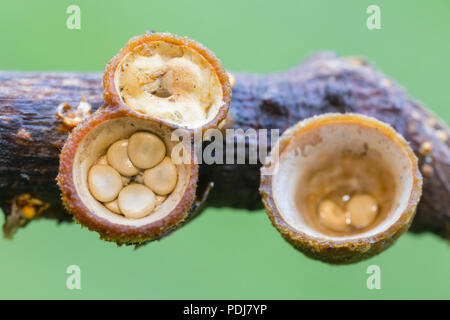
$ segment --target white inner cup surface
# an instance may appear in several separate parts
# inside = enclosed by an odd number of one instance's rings
[[[282,153],[273,174],[272,186],[275,203],[283,219],[293,228],[311,237],[329,240],[349,240],[368,237],[384,231],[400,217],[407,206],[413,185],[413,165],[407,153],[393,140],[384,135],[380,130],[351,123],[343,123],[335,124],[325,124],[294,139],[290,143]],[[395,183],[395,193],[393,197],[393,205],[382,221],[375,226],[361,233],[341,236],[326,234],[320,231],[307,221],[308,212],[300,212],[296,204],[296,191],[299,181],[306,180],[309,173],[321,168],[332,158],[337,156],[344,151],[356,154],[362,154],[366,150],[373,151],[382,156],[380,160],[388,167]]]
[[[189,128],[197,128],[213,119],[222,105],[223,93],[219,79],[212,65],[201,55],[193,49],[159,41],[156,41],[139,46],[124,57],[114,75],[114,80],[117,91],[125,104],[136,111],[147,114],[174,124]]]

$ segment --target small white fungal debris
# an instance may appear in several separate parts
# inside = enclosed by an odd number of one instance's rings
[[[228,72],[227,71],[228,80],[229,78],[230,87],[233,88],[235,84],[235,78],[232,73]]]
[[[437,130],[436,133],[436,137],[441,140],[441,141],[446,142],[448,138],[448,134],[443,130]]]
[[[422,143],[419,150],[422,155],[427,156],[432,152],[433,148],[433,144],[430,141],[426,141]]]
[[[428,118],[427,118],[426,122],[430,127],[434,127],[435,126],[437,122],[435,118],[431,117],[430,117]]]
[[[17,137],[23,140],[28,141],[31,139],[31,135],[28,131],[23,128],[19,129],[17,133]]]
[[[422,164],[421,170],[424,176],[429,177],[433,176],[434,170],[432,166],[428,164],[424,164],[423,166]]]
[[[418,121],[418,120],[422,119],[421,118],[420,114],[416,111],[413,111],[412,113],[412,117],[413,119]]]
[[[64,125],[70,129],[74,128],[76,126],[85,119],[90,116],[91,111],[92,107],[86,100],[83,96],[75,111],[73,107],[67,103],[61,103],[57,108],[56,113],[57,117],[63,120]]]
[[[392,81],[386,78],[382,80],[381,83],[382,85],[386,87],[390,87],[392,85]]]

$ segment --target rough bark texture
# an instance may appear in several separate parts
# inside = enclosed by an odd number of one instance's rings
[[[423,195],[412,228],[415,232],[430,231],[450,240],[450,150],[449,129],[418,102],[410,98],[404,90],[360,58],[339,58],[335,54],[324,52],[311,57],[301,65],[286,72],[268,75],[235,74],[236,84],[233,90],[231,109],[235,128],[250,129],[285,129],[304,118],[327,112],[356,112],[375,117],[390,124],[407,139],[418,156],[424,175]],[[61,129],[62,121],[55,116],[56,107],[63,102],[76,106],[83,95],[96,110],[103,103],[101,81],[102,73],[24,73],[0,72],[0,146],[2,153],[0,160],[0,204],[8,219],[4,228],[7,237],[13,234],[16,226],[27,224],[28,219],[11,219],[12,200],[25,192],[52,205],[41,216],[62,221],[71,221],[70,215],[63,210],[55,180],[58,169],[58,154],[69,132]],[[200,184],[204,186],[215,183],[205,204],[211,206],[224,206],[253,210],[262,208],[259,192],[259,165],[201,165]],[[433,148],[429,154],[420,150],[424,142],[430,142]],[[258,141],[249,141],[247,145]]]

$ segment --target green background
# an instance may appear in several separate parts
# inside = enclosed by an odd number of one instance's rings
[[[323,49],[334,50],[342,55],[363,55],[408,89],[411,94],[422,101],[449,123],[450,117],[449,73],[450,69],[450,1],[381,1],[369,0],[250,1],[238,0],[216,1],[136,1],[86,0],[30,1],[16,0],[1,2],[0,34],[2,39],[0,54],[0,70],[102,70],[107,62],[130,37],[151,29],[185,35],[199,41],[214,51],[228,69],[236,71],[271,72],[290,68],[310,54]],[[13,241],[0,239],[0,298],[51,298],[74,299],[84,298],[189,299],[267,298],[271,299],[336,298],[376,299],[381,298],[450,298],[450,252],[448,243],[430,234],[417,235],[406,234],[390,249],[375,258],[350,266],[331,266],[306,258],[284,242],[263,211],[253,213],[227,209],[208,209],[199,219],[160,242],[156,242],[136,251],[98,240],[98,234],[68,224],[57,226],[53,221],[38,221],[19,231]],[[380,265],[382,274],[382,290],[367,290],[366,285],[366,268],[372,264]],[[81,266],[82,290],[66,290],[66,267],[73,264]],[[366,7],[371,4],[380,4],[382,29],[370,31],[366,27]],[[67,30],[66,25],[66,9],[71,3],[81,6],[81,30]]]

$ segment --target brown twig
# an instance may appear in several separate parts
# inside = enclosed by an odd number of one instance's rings
[[[430,231],[450,240],[450,144],[448,127],[416,101],[410,98],[400,86],[360,58],[340,58],[332,53],[324,52],[309,58],[301,65],[286,72],[269,75],[234,74],[236,81],[232,97],[231,110],[234,128],[251,129],[286,129],[304,118],[327,112],[354,112],[372,116],[390,124],[407,139],[418,156],[424,177],[423,195],[412,228],[415,232]],[[13,214],[16,198],[23,194],[29,194],[34,198],[50,205],[40,216],[61,221],[71,221],[69,214],[63,209],[55,180],[58,170],[58,160],[59,152],[69,132],[55,112],[62,102],[76,107],[83,96],[91,104],[93,111],[103,104],[101,73],[28,73],[0,72],[0,146],[2,153],[0,160],[0,204],[6,216],[4,234],[10,237],[18,226],[27,224],[27,218],[17,219],[17,212]],[[200,189],[208,187],[210,192],[205,204],[209,206],[224,206],[253,210],[262,208],[258,187],[260,165],[202,165],[200,171]],[[247,147],[258,141],[247,141]]]

